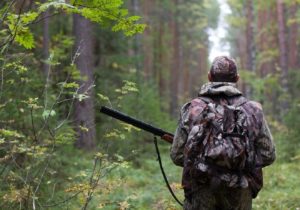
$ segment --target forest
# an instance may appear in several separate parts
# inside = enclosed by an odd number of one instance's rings
[[[201,85],[207,82],[207,74],[211,64],[210,55],[214,44],[211,38],[211,32],[223,27],[226,33],[218,45],[229,46],[221,55],[227,54],[236,60],[240,77],[238,86],[245,96],[261,103],[275,142],[277,159],[274,164],[264,169],[264,187],[257,198],[253,200],[253,210],[273,210],[300,209],[300,116],[300,49],[300,1],[290,0],[81,0],[1,0],[0,5],[0,178],[0,209],[6,210],[25,209],[54,209],[106,209],[171,210],[182,209],[171,196],[162,177],[153,143],[153,135],[99,113],[101,105],[111,107],[174,134],[177,125],[180,108],[185,103],[195,97]],[[172,189],[182,202],[184,197],[181,185],[182,168],[175,166],[170,159],[170,144],[158,139],[159,147],[164,168]]]

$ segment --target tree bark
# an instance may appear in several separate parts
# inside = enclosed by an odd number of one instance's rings
[[[279,54],[279,60],[281,71],[281,83],[285,94],[288,94],[288,68],[287,47],[287,43],[286,38],[287,38],[285,17],[284,8],[284,4],[283,0],[277,0],[277,14],[278,28],[278,32]],[[285,100],[281,102],[281,107],[283,111],[282,114],[284,114],[288,107],[288,102]]]
[[[275,55],[270,53],[271,50],[277,50],[278,48],[278,32],[277,28],[273,27],[277,24],[277,8],[276,2],[272,2],[272,4],[267,8],[262,9],[259,11],[258,26],[258,30],[257,34],[259,34],[260,35],[258,43],[259,43],[259,56],[261,59],[258,63],[258,68],[260,69],[260,73],[262,77],[266,76],[268,74],[275,73],[276,71],[276,66],[278,59],[279,58]]]
[[[296,17],[298,6],[297,4],[294,4],[290,6],[290,11],[289,13],[291,18],[293,22],[291,24],[289,28],[289,32],[288,47],[289,48],[288,53],[288,68],[292,69],[296,69],[299,67],[298,56],[299,58],[298,51],[298,45],[297,41],[298,35],[298,24],[296,21]]]
[[[163,15],[160,15],[161,18],[159,22],[159,42],[158,40],[159,46],[159,50],[158,61],[159,65],[158,68],[160,69],[156,70],[159,72],[158,78],[159,76],[159,93],[161,98],[165,97],[166,87],[165,85],[166,81],[164,72],[165,68],[164,62],[165,64],[164,49],[164,39],[163,41],[165,31],[164,30],[164,26]]]
[[[75,38],[75,51],[80,53],[75,62],[78,69],[82,78],[79,82],[80,85],[79,94],[87,94],[88,98],[80,101],[80,100],[75,101],[74,108],[74,117],[77,134],[77,140],[75,144],[78,148],[89,150],[93,149],[95,145],[95,139],[96,135],[95,126],[94,96],[93,85],[93,76],[94,72],[93,67],[93,45],[92,26],[91,22],[86,19],[78,14],[73,14],[73,27]]]
[[[246,44],[247,50],[247,54],[246,69],[250,71],[253,71],[254,69],[255,48],[254,41],[254,23],[253,4],[253,0],[247,0],[247,9],[246,13],[247,21],[246,36],[246,40],[247,46]]]
[[[253,72],[255,68],[255,54],[254,35],[254,23],[253,4],[253,0],[247,0],[246,4],[246,21],[247,19],[246,31],[246,70]],[[250,87],[248,85],[246,88],[245,86],[245,91],[246,97],[251,97],[252,91]]]
[[[283,0],[277,0],[277,13],[278,29],[278,33],[279,53],[279,61],[281,72],[281,83],[284,91],[287,95],[288,89],[288,63],[287,54],[286,27],[284,9],[284,5]],[[282,101],[281,104],[281,109],[285,111],[288,107],[288,105],[286,101]]]
[[[257,27],[257,41],[258,45],[257,48],[258,53],[261,53],[264,49],[264,45],[263,47],[264,41],[264,33],[262,31],[265,25],[265,15],[266,11],[261,9],[258,10]],[[261,60],[258,60],[257,65],[257,67],[259,71],[261,77],[263,77],[264,73],[264,62],[263,64]]]
[[[147,81],[151,78],[153,71],[152,73],[153,64],[152,66],[153,60],[153,56],[152,43],[151,38],[152,40],[152,31],[150,26],[153,25],[149,22],[151,22],[151,13],[150,15],[151,9],[151,2],[148,0],[144,0],[143,3],[143,13],[144,17],[146,20],[147,27],[146,28],[143,35],[143,45],[144,65],[144,77],[145,81]]]
[[[189,84],[191,83],[190,78],[190,72],[192,68],[191,64],[190,66],[193,51],[191,50],[189,51],[185,49],[182,49],[183,55],[181,55],[181,66],[180,71],[182,72],[181,75],[181,84],[180,88],[182,88],[182,90],[180,96],[182,98],[186,100],[186,99],[189,95],[189,88],[190,88]],[[184,47],[182,46],[182,48],[186,48]]]
[[[49,18],[46,17],[50,15],[49,10],[46,10],[43,15],[44,18],[43,23],[43,53],[42,51],[43,56],[43,60],[44,60],[42,68],[45,76],[48,77],[49,72],[50,70],[50,66],[46,61],[48,60],[49,56],[49,46],[50,42],[49,27]]]
[[[170,112],[172,116],[177,116],[178,104],[178,88],[180,61],[180,52],[179,33],[179,29],[177,17],[178,17],[178,9],[177,11],[178,4],[178,0],[173,0],[173,6],[174,8],[172,12],[171,22],[170,24],[172,36],[173,48],[172,63],[170,71]]]
[[[141,43],[141,35],[137,34],[135,36],[130,39],[129,38],[128,44],[129,42],[128,53],[129,57],[131,57],[133,61],[133,64],[136,70],[136,74],[138,86],[141,82],[141,74],[143,70],[141,61],[140,61],[139,57],[142,52],[141,51],[142,46]],[[129,3],[130,14],[139,15],[138,11],[140,10],[140,4],[138,0],[131,0]]]
[[[277,0],[277,12],[278,30],[279,28],[278,34],[279,48],[280,52],[279,59],[280,67],[282,71],[283,79],[286,80],[287,78],[288,69],[287,56],[287,51],[286,32],[286,27],[284,9],[284,5],[283,0]]]

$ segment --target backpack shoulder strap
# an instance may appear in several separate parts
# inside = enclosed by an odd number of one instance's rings
[[[234,100],[233,105],[236,107],[240,107],[247,103],[249,101],[246,97],[242,96],[238,97],[238,98]]]
[[[214,100],[208,97],[201,96],[199,97],[198,98],[207,104],[212,103],[214,103]]]

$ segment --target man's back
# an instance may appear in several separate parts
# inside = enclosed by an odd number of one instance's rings
[[[255,197],[262,186],[262,172],[261,168],[272,163],[275,158],[275,151],[271,134],[264,119],[262,109],[259,103],[246,100],[242,95],[240,91],[236,88],[234,83],[222,82],[212,82],[203,85],[199,93],[199,97],[184,105],[181,110],[179,125],[177,129],[171,151],[171,158],[175,164],[184,167],[183,177],[182,182],[185,193],[185,209],[191,210],[192,209],[251,209],[251,205],[252,197]],[[250,170],[234,170],[229,167],[229,170],[222,170],[217,167],[212,167],[206,163],[209,155],[202,154],[201,149],[194,149],[203,155],[197,155],[193,158],[188,155],[192,145],[198,144],[199,139],[194,140],[194,143],[190,144],[193,133],[192,128],[195,123],[195,118],[202,118],[206,121],[203,116],[207,109],[209,101],[213,104],[226,104],[236,106],[241,106],[241,110],[247,116],[245,121],[250,128],[247,128],[247,136],[253,143],[253,149],[247,149],[247,157],[252,152],[255,167]],[[224,138],[224,147],[234,147],[236,142],[241,140],[234,139],[230,145]],[[203,139],[207,137],[206,141],[209,141],[209,137],[217,139],[217,137],[202,131]],[[199,167],[201,173],[204,171],[204,176],[195,176],[195,170],[190,169]],[[222,154],[228,150],[220,150]],[[199,137],[199,130],[196,129]],[[206,143],[202,143],[204,148]],[[231,140],[230,136],[227,140]],[[203,161],[199,161],[202,157]]]

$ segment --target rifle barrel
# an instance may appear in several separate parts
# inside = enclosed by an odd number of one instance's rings
[[[157,136],[163,137],[164,135],[168,135],[172,137],[173,137],[173,134],[165,131],[150,124],[148,124],[144,122],[129,116],[123,113],[113,109],[109,108],[105,106],[102,106],[100,110],[100,112],[107,115],[112,117],[129,124],[146,131],[151,133]]]

